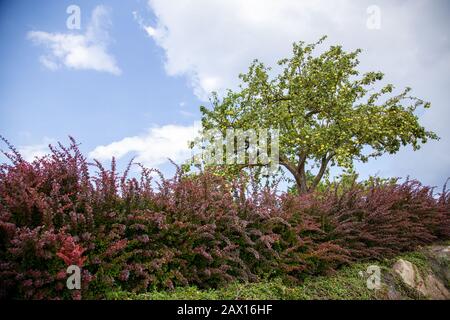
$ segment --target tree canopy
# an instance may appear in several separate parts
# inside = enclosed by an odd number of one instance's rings
[[[437,135],[421,126],[415,111],[419,108],[429,108],[431,103],[410,95],[411,88],[407,88],[395,95],[393,84],[379,85],[384,76],[383,72],[369,72],[362,74],[358,71],[360,49],[348,53],[340,45],[332,46],[318,55],[317,48],[327,37],[323,37],[318,42],[311,44],[299,42],[293,44],[291,57],[278,61],[278,66],[273,70],[257,60],[253,61],[247,73],[238,75],[241,80],[238,90],[230,90],[222,97],[215,93],[211,96],[212,108],[201,107],[203,129],[215,128],[225,133],[227,128],[244,129],[275,128],[279,130],[279,162],[293,175],[300,193],[308,192],[316,187],[331,165],[335,165],[348,169],[352,168],[356,159],[365,162],[386,153],[392,154],[398,152],[401,146],[411,145],[415,151],[429,139],[438,139]]]

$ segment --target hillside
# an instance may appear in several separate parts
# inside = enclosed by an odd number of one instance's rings
[[[280,299],[295,300],[304,300],[327,299],[338,300],[345,299],[362,300],[385,299],[401,300],[408,299],[450,299],[450,244],[446,244],[424,247],[414,252],[407,253],[399,256],[394,259],[388,259],[382,262],[366,263],[358,263],[341,269],[331,275],[326,276],[310,277],[305,280],[303,284],[296,286],[285,285],[281,279],[243,284],[235,283],[217,290],[200,290],[195,287],[178,288],[172,291],[158,291],[142,294],[134,294],[127,292],[117,292],[109,295],[108,299],[159,300],[179,300],[188,299],[201,300],[205,299],[224,300],[276,300]],[[381,269],[381,287],[377,289],[368,289],[367,282],[368,275],[366,271],[370,265],[379,265]]]

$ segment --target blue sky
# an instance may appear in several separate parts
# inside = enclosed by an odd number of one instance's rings
[[[153,124],[188,124],[192,119],[181,116],[179,103],[184,101],[192,113],[197,113],[198,102],[184,79],[166,76],[164,69],[162,50],[157,47],[140,28],[133,18],[132,11],[139,9],[151,16],[145,4],[137,2],[124,7],[123,1],[111,1],[107,3],[111,10],[112,27],[108,30],[114,40],[107,50],[115,57],[122,72],[119,77],[110,73],[90,70],[77,70],[64,68],[54,71],[49,70],[39,63],[39,56],[46,53],[45,47],[34,45],[27,37],[27,33],[33,30],[43,30],[47,32],[69,32],[66,27],[66,8],[72,1],[45,1],[40,4],[28,1],[18,1],[8,5],[3,3],[1,9],[1,36],[4,44],[0,50],[1,65],[0,86],[0,123],[2,134],[18,145],[35,145],[44,142],[45,137],[56,140],[64,139],[69,133],[82,143],[84,151],[89,151],[98,145],[140,133]],[[85,29],[93,9],[96,5],[94,1],[78,1],[81,11],[81,32]]]
[[[208,91],[237,87],[237,73],[244,72],[252,59],[258,58],[270,65],[287,55],[292,41],[314,41],[324,34],[330,35],[326,45],[341,43],[347,49],[362,48],[361,65],[362,70],[381,70],[386,73],[386,79],[401,88],[411,86],[415,95],[431,101],[433,108],[419,115],[426,128],[436,130],[442,141],[430,143],[417,153],[407,149],[394,156],[387,156],[357,167],[364,177],[370,174],[385,176],[410,176],[432,185],[441,185],[450,174],[449,86],[450,62],[449,21],[450,7],[447,1],[351,1],[347,0],[329,1],[253,1],[223,0],[169,1],[165,0],[137,1],[22,1],[0,2],[0,132],[30,158],[45,152],[47,143],[66,141],[69,134],[81,142],[83,151],[104,161],[116,154],[122,164],[134,156],[144,163],[168,171],[167,156],[180,163],[187,156],[186,141],[200,118],[199,105],[207,103]],[[81,30],[69,30],[66,25],[68,5],[77,5],[81,11]],[[379,13],[379,27],[368,27],[368,19]]]

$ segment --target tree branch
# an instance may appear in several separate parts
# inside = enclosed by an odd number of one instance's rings
[[[280,155],[280,163],[286,168],[287,168],[290,173],[294,176],[298,189],[299,193],[303,193],[307,192],[306,177],[305,178],[304,165],[304,161],[302,162],[303,164],[297,167],[293,164],[285,157],[282,155]]]
[[[330,152],[330,153],[327,157],[326,155],[322,158],[321,165],[321,166],[318,173],[315,177],[310,188],[309,189],[311,190],[317,187],[325,172],[329,162],[335,154],[333,153],[335,152]]]

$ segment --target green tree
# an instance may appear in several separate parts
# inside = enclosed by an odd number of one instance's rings
[[[294,43],[291,57],[279,61],[275,71],[256,60],[252,63],[247,73],[239,75],[241,82],[237,91],[228,90],[222,99],[213,92],[211,109],[201,106],[203,129],[215,128],[224,132],[228,128],[252,129],[267,128],[278,128],[280,133],[280,162],[294,177],[299,193],[304,193],[315,189],[330,166],[336,165],[345,169],[352,169],[355,160],[366,162],[370,158],[379,156],[385,153],[395,154],[402,146],[411,145],[415,151],[429,139],[438,139],[437,135],[421,126],[415,113],[419,107],[428,108],[431,104],[409,94],[411,89],[407,88],[398,94],[393,94],[394,86],[390,84],[382,86],[378,84],[385,74],[378,72],[360,73],[357,68],[359,64],[358,56],[362,50],[347,52],[340,46],[332,46],[322,54],[315,54],[316,47],[324,41],[325,37],[310,45],[303,42]]]

